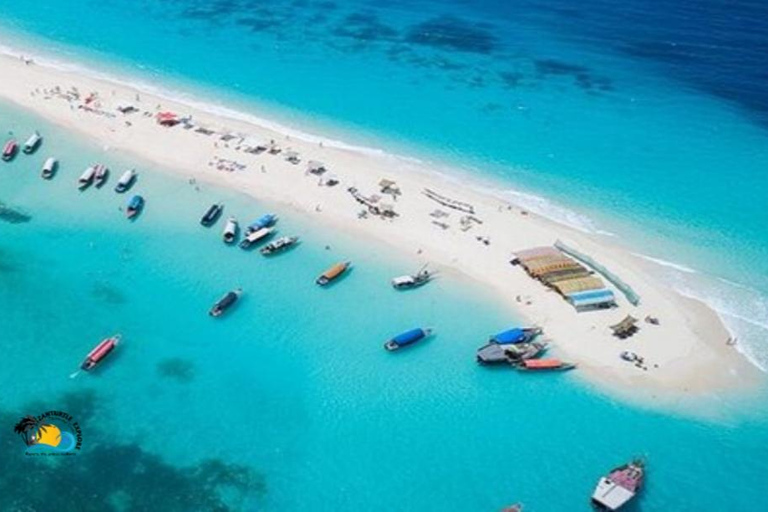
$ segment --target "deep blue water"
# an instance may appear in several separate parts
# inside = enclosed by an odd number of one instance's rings
[[[107,192],[84,201],[69,185],[87,162],[105,157],[118,167],[131,164],[4,105],[0,131],[45,128],[56,152],[70,161],[58,181],[43,184],[20,160],[0,171],[0,199],[31,214],[28,224],[0,223],[0,339],[2,343],[0,414],[14,415],[33,401],[56,407],[65,391],[76,392],[66,403],[89,418],[103,448],[112,429],[119,434],[119,450],[93,450],[76,486],[112,468],[114,501],[125,492],[168,498],[151,481],[167,478],[195,500],[202,481],[184,470],[204,457],[243,464],[262,475],[268,492],[249,494],[248,508],[282,510],[328,509],[489,510],[520,498],[534,510],[574,510],[607,464],[643,452],[653,461],[653,480],[638,510],[764,510],[766,423],[765,402],[714,396],[706,408],[720,412],[715,420],[694,420],[625,406],[572,381],[527,381],[477,370],[470,362],[477,332],[489,332],[512,320],[478,291],[450,281],[405,305],[377,284],[412,263],[360,247],[340,234],[331,241],[335,249],[363,264],[329,301],[310,285],[312,276],[327,263],[323,239],[306,219],[284,219],[310,243],[280,261],[251,266],[188,223],[206,202],[223,197],[242,213],[255,207],[245,198],[223,191],[196,192],[173,180],[147,172],[140,181],[149,196],[173,198],[174,210],[151,197],[143,222],[128,226],[115,217],[119,201]],[[281,121],[297,129],[409,154],[486,179],[502,194],[564,221],[613,233],[631,249],[697,269],[695,274],[659,267],[672,284],[715,305],[757,360],[768,365],[768,220],[767,7],[757,2],[522,2],[214,1],[0,2],[0,44],[39,53]],[[63,379],[92,341],[117,328],[132,340],[103,377],[73,383]],[[442,325],[447,335],[396,361],[366,344],[386,337],[394,324],[426,321]],[[233,281],[257,290],[248,306],[263,305],[257,317],[238,317],[220,327],[197,315]],[[31,482],[0,478],[0,491],[27,489]],[[361,296],[388,316],[357,307]],[[54,479],[46,491],[59,494],[68,482]]]

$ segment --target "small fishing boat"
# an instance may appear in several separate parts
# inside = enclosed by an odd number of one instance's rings
[[[575,368],[577,364],[565,362],[558,359],[528,359],[521,361],[515,365],[515,368],[522,371],[567,371]]]
[[[434,274],[427,269],[425,264],[419,271],[414,274],[401,276],[393,278],[391,282],[393,287],[399,290],[416,288],[425,284],[431,280]]]
[[[28,138],[24,145],[23,150],[24,154],[31,154],[35,152],[38,148],[42,142],[42,137],[37,131]]]
[[[105,165],[101,164],[97,164],[95,167],[94,178],[94,184],[96,188],[100,188],[107,181],[109,174],[109,169]]]
[[[217,203],[210,206],[206,211],[200,220],[200,224],[204,226],[208,227],[212,226],[216,222],[223,211],[224,205],[221,203]]]
[[[209,311],[209,315],[213,317],[218,317],[222,315],[228,309],[234,305],[243,293],[242,289],[239,288],[229,292],[225,295],[218,301],[214,305]]]
[[[134,195],[129,201],[126,210],[126,215],[128,219],[133,219],[137,217],[142,210],[144,206],[144,201],[143,197],[139,195]]]
[[[277,220],[277,216],[273,214],[264,214],[258,219],[247,227],[245,232],[245,236],[247,236],[251,233],[257,231],[266,227],[272,226]]]
[[[122,174],[117,183],[114,190],[118,193],[123,193],[130,189],[134,182],[136,178],[137,174],[135,169],[129,169]]]
[[[488,342],[505,345],[508,344],[527,343],[532,341],[543,332],[541,328],[537,327],[532,327],[528,328],[513,328],[499,333],[490,337]]]
[[[596,487],[591,499],[593,506],[600,510],[604,510],[615,511],[622,507],[634,498],[641,489],[644,481],[645,465],[642,460],[636,459],[630,463],[617,467],[610,471],[608,475],[601,478]]]
[[[316,284],[321,286],[325,286],[337,279],[346,272],[351,265],[351,262],[347,261],[348,262],[341,262],[337,263],[328,269],[316,279]]]
[[[5,161],[9,161],[13,159],[17,153],[18,149],[18,142],[14,139],[9,139],[5,144],[3,148],[2,155],[2,159]]]
[[[58,163],[56,159],[50,156],[45,162],[42,168],[41,174],[42,178],[47,179],[51,179],[54,175],[57,169]]]
[[[536,358],[544,352],[548,347],[548,343],[536,342],[530,342],[511,345],[501,345],[497,343],[489,343],[477,350],[476,358],[478,363],[483,365],[506,364],[516,364],[524,360]]]
[[[266,227],[252,232],[243,238],[239,245],[240,249],[248,249],[258,242],[262,240],[271,235],[274,231],[274,228]]]
[[[295,245],[299,241],[299,237],[295,236],[285,236],[271,242],[266,245],[260,250],[261,254],[266,256],[274,254],[285,250]]]
[[[516,503],[504,508],[501,512],[523,512],[523,505],[519,503]]]
[[[431,329],[416,328],[400,334],[385,343],[384,348],[389,351],[394,351],[422,340],[431,335]]]
[[[227,220],[222,234],[223,240],[226,244],[230,244],[234,243],[237,237],[238,227],[238,223],[234,216],[230,216]]]
[[[94,348],[90,351],[80,366],[81,370],[86,371],[90,371],[102,362],[117,346],[121,340],[121,336],[119,334],[103,340]]]
[[[92,184],[95,176],[96,170],[96,165],[92,165],[85,170],[81,175],[78,180],[78,187],[80,190],[84,190]]]

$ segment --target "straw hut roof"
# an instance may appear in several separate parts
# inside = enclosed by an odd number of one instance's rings
[[[580,266],[579,268],[569,268],[561,270],[557,270],[540,276],[540,280],[546,284],[552,284],[556,282],[570,279],[586,277],[590,276],[592,272]]]
[[[625,337],[630,336],[639,329],[637,326],[638,319],[628,314],[626,317],[616,324],[609,326],[612,330],[614,335],[620,337]]]
[[[391,187],[396,184],[396,182],[392,180],[388,179],[381,179],[378,186],[384,189]]]
[[[532,277],[540,277],[555,271],[559,271],[561,270],[583,268],[581,265],[571,260],[564,259],[560,260],[552,261],[542,265],[527,269],[529,273]]]
[[[549,246],[545,246],[543,247],[537,247],[529,249],[519,251],[515,253],[515,257],[522,262],[525,261],[548,256],[556,256],[562,254],[556,248]]]
[[[588,290],[596,290],[606,288],[603,282],[599,277],[592,276],[588,277],[578,278],[555,282],[551,286],[563,295],[567,295]]]

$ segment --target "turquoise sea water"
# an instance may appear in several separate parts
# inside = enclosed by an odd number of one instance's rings
[[[0,222],[0,451],[0,510],[36,509],[54,502],[68,510],[152,510],[214,510],[217,491],[237,510],[494,510],[519,499],[531,510],[585,510],[595,479],[614,464],[641,453],[650,461],[649,486],[635,510],[768,510],[763,488],[768,472],[768,417],[763,390],[748,399],[717,395],[700,405],[708,419],[692,419],[681,410],[646,410],[610,399],[569,375],[539,378],[477,368],[472,356],[485,335],[514,323],[514,318],[472,285],[449,277],[413,294],[394,294],[386,282],[422,262],[377,246],[364,246],[309,219],[277,209],[281,234],[299,233],[305,242],[294,251],[270,260],[219,243],[219,227],[207,231],[196,222],[209,203],[224,199],[228,211],[246,220],[274,208],[229,191],[195,187],[104,150],[7,105],[0,105],[0,130],[24,137],[36,127],[46,133],[45,147],[36,155],[0,165],[0,201],[31,215],[27,223]],[[0,44],[40,53],[275,118],[294,127],[362,145],[386,148],[461,168],[533,208],[585,229],[608,231],[636,251],[691,267],[699,273],[659,267],[682,290],[707,298],[725,314],[757,361],[766,363],[768,244],[765,232],[768,155],[758,102],[729,101],[649,60],[630,59],[600,42],[605,33],[559,29],[555,20],[574,15],[582,23],[611,6],[568,14],[566,5],[425,2],[379,6],[361,2],[279,2],[267,7],[253,2],[13,3],[0,0],[3,15]],[[63,407],[83,420],[85,450],[75,460],[29,462],[11,430],[20,416]],[[78,193],[73,182],[92,161],[106,161],[116,174],[133,165],[141,172],[136,188],[148,201],[139,221],[128,224],[119,209],[127,198],[105,189]],[[119,330],[126,342],[99,373],[67,379],[94,342]],[[435,326],[437,338],[402,354],[385,354],[380,344],[391,335],[416,325]],[[213,300],[236,285],[246,288],[246,297],[230,317],[216,323],[205,315]],[[320,291],[312,279],[330,263],[349,257],[357,267],[339,286]],[[62,158],[61,172],[51,183],[39,179],[39,166],[49,153]],[[207,458],[224,464],[199,466]]]

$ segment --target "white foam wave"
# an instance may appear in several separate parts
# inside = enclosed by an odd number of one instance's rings
[[[665,267],[671,268],[682,272],[690,274],[695,274],[699,272],[689,267],[682,264],[668,261],[657,257],[653,257],[640,253],[633,252],[632,254],[638,257]]]
[[[516,205],[529,211],[558,223],[578,230],[585,233],[600,234],[612,236],[614,234],[604,230],[599,230],[593,220],[587,216],[567,208],[543,197],[533,194],[514,189],[506,189],[501,192],[504,198]]]

